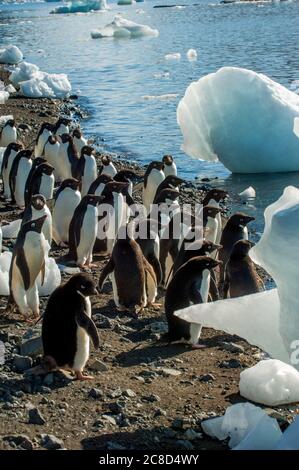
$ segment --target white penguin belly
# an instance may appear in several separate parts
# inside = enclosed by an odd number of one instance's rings
[[[37,210],[33,208],[32,209],[32,215],[31,220],[35,220],[45,215],[47,216],[42,228],[42,234],[43,232],[45,238],[49,245],[49,249],[51,247],[52,239],[52,216],[50,211],[48,207],[44,206],[45,207],[41,210]]]
[[[53,210],[53,236],[56,243],[63,242],[68,242],[69,236],[69,226],[75,210],[81,200],[81,196],[79,191],[74,191],[69,188],[65,188],[59,195],[55,203]]]
[[[43,174],[42,177],[40,187],[40,194],[44,195],[47,201],[53,198],[54,180],[54,176],[52,175],[47,175]]]
[[[243,234],[244,240],[248,240],[248,228],[245,226],[243,229]]]
[[[32,161],[25,158],[22,158],[19,163],[16,177],[15,190],[15,198],[16,202],[19,207],[23,207],[25,204],[24,198],[24,194],[26,182],[28,176],[32,165]]]
[[[1,139],[1,147],[7,147],[9,144],[17,141],[17,134],[16,129],[9,126],[5,126],[2,132]]]
[[[95,159],[92,157],[87,157],[85,163],[84,174],[82,180],[82,192],[81,190],[82,196],[83,196],[87,194],[90,186],[96,178],[97,176],[97,168]]]
[[[218,221],[214,218],[208,217],[208,219],[205,229],[206,227],[206,232],[205,236],[206,240],[210,241],[211,242],[215,244],[218,233]]]
[[[77,345],[73,366],[73,370],[82,372],[89,358],[90,350],[90,339],[88,335],[84,329],[78,326],[77,328],[76,347]],[[91,305],[90,300],[87,296],[85,299],[86,307],[86,313],[91,319]]]
[[[189,343],[192,344],[197,344],[200,337],[201,336],[202,326],[201,324],[191,323],[190,326],[190,336]]]
[[[18,153],[13,150],[10,154],[8,160],[6,169],[4,169],[2,177],[3,177],[4,195],[4,196],[6,199],[10,199],[11,197],[10,189],[9,184],[9,176],[13,162],[17,154]]]
[[[77,259],[79,264],[83,264],[90,258],[94,244],[96,239],[97,229],[97,207],[88,205],[84,216],[83,223],[81,228],[80,237],[80,242],[77,248]]]
[[[208,300],[208,296],[210,287],[210,271],[208,270],[204,270],[202,275],[202,279],[201,283],[200,292],[203,304],[204,302],[205,304]]]
[[[58,172],[57,170],[58,175],[61,179],[62,180],[72,177],[71,166],[68,156],[67,150],[68,146],[68,143],[65,144],[61,143],[59,151],[58,159],[59,161],[58,168]]]
[[[60,145],[59,142],[57,142],[54,144],[47,143],[44,150],[44,157],[48,162],[48,163],[54,167],[54,172],[57,172],[57,170],[59,166],[58,161],[59,149]]]
[[[151,203],[152,204],[155,197],[156,191],[161,182],[165,179],[165,176],[163,171],[161,171],[154,169],[149,175],[147,180],[147,184],[146,188],[143,188],[143,203],[147,211],[148,212],[150,208]]]
[[[45,261],[46,247],[45,239],[43,234],[39,234],[35,232],[27,232],[23,248],[30,274],[30,287],[33,286],[38,276]]]
[[[35,158],[40,157],[42,156],[44,149],[46,143],[50,135],[52,135],[52,134],[49,130],[45,129],[39,137],[38,140],[37,145],[36,143],[34,151],[35,157]]]
[[[177,168],[175,163],[174,162],[170,165],[165,165],[163,170],[165,175],[165,177],[170,176],[176,176],[177,174]]]

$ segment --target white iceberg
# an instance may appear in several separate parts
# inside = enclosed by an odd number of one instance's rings
[[[106,0],[90,0],[82,1],[79,0],[75,1],[68,2],[64,5],[56,8],[50,13],[56,14],[77,13],[86,13],[92,11],[106,10],[108,9]]]
[[[222,440],[229,438],[229,447],[236,450],[247,449],[255,450],[262,449],[274,449],[282,435],[276,420],[268,416],[261,408],[248,403],[238,403],[227,408],[224,416],[211,419],[202,422],[201,426],[204,432],[210,436],[217,439]]]
[[[181,58],[181,54],[179,53],[169,53],[165,55],[165,59],[168,60],[180,60]]]
[[[44,282],[45,283],[41,284],[41,275],[39,275],[37,279],[38,290],[40,296],[47,296],[51,295],[54,290],[61,284],[61,274],[58,266],[53,258],[47,257],[45,265],[45,277]]]
[[[299,418],[298,415],[285,431],[283,435],[277,445],[276,450],[299,450]]]
[[[0,49],[0,63],[9,64],[13,65],[17,64],[23,60],[23,55],[21,51],[18,47],[13,45],[10,45],[3,49]]]
[[[197,51],[194,49],[189,49],[186,54],[189,61],[192,61],[197,60]]]
[[[44,72],[40,72],[28,81],[24,81],[20,83],[20,92],[25,96],[33,98],[63,98],[69,95],[71,89],[71,85],[66,74],[51,74]]]
[[[9,77],[9,79],[14,85],[18,85],[21,82],[29,80],[35,76],[39,71],[39,67],[37,65],[23,61],[13,70]]]
[[[177,117],[184,139],[182,148],[190,157],[210,161],[220,160],[231,172],[238,173],[286,172],[299,171],[299,140],[293,131],[295,118],[299,116],[299,96],[262,74],[249,70],[233,67],[223,67],[215,73],[208,74],[189,86],[178,106]]]
[[[255,189],[251,186],[247,188],[240,193],[239,194],[240,197],[242,201],[247,201],[245,200],[251,199],[256,197],[256,193]]]
[[[105,26],[104,28],[91,31],[91,36],[93,39],[102,38],[112,37],[117,38],[136,38],[140,37],[147,36],[157,37],[159,34],[158,30],[150,28],[149,26],[136,23],[132,21],[126,19],[119,15],[116,15],[111,23]]]
[[[247,399],[255,402],[270,406],[274,406],[291,403],[299,401],[299,372],[293,367],[278,360],[270,359],[263,360],[254,366],[247,369],[241,372],[239,387],[241,395]]]
[[[262,266],[273,278],[277,285],[276,289],[238,298],[221,300],[216,302],[191,306],[175,313],[179,317],[193,323],[197,323],[243,337],[250,343],[258,346],[274,358],[290,364],[299,369],[298,337],[299,325],[299,300],[297,294],[299,279],[299,240],[298,236],[299,226],[299,189],[291,186],[284,189],[283,195],[273,204],[267,207],[265,211],[265,228],[261,239],[250,251],[250,255],[254,262]]]

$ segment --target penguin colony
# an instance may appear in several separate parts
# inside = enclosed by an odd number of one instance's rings
[[[169,330],[161,340],[167,344],[174,342],[185,342],[195,349],[204,347],[200,340],[201,325],[187,323],[174,315],[176,311],[194,304],[214,301],[220,298],[236,297],[261,291],[265,288],[248,253],[252,244],[248,240],[247,224],[254,219],[241,212],[233,214],[228,220],[223,217],[221,205],[228,194],[220,189],[210,189],[201,202],[200,227],[194,214],[180,211],[180,186],[185,182],[177,176],[177,168],[172,155],[165,155],[162,160],[149,163],[141,183],[134,171],[118,170],[109,156],[101,155],[101,166],[97,166],[96,153],[78,127],[74,129],[69,119],[61,118],[54,125],[44,121],[37,135],[33,149],[26,148],[19,142],[14,120],[7,121],[0,133],[1,146],[5,148],[1,165],[2,197],[8,204],[16,206],[24,211],[13,251],[9,275],[10,296],[7,307],[17,310],[22,320],[32,322],[39,318],[39,296],[37,286],[38,275],[43,280],[45,272],[45,261],[54,246],[68,248],[65,263],[69,267],[75,266],[81,270],[53,292],[49,299],[42,319],[43,361],[35,373],[45,373],[60,368],[72,371],[77,379],[82,380],[92,378],[84,373],[90,350],[90,339],[95,349],[99,347],[99,336],[93,320],[90,297],[99,295],[107,279],[111,281],[115,306],[120,311],[128,311],[137,316],[145,307],[162,308],[156,298],[165,296],[165,312]],[[88,272],[95,254],[107,257],[97,285]],[[135,203],[134,192],[142,188],[143,213],[131,224]],[[0,251],[2,243],[2,231],[0,225]]]

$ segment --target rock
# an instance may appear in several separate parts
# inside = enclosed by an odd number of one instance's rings
[[[25,123],[22,123],[18,125],[18,129],[22,130],[23,131],[31,131],[32,129],[29,125]]]
[[[98,328],[105,329],[109,329],[113,328],[113,323],[110,319],[105,316],[101,314],[97,314],[95,315],[94,316],[94,320]]]
[[[125,407],[125,403],[123,402],[112,402],[114,403],[110,403],[109,406],[110,411],[114,414],[118,414],[123,412],[123,410]]]
[[[94,388],[92,388],[89,392],[88,396],[94,399],[98,399],[103,398],[103,393],[100,389]]]
[[[183,437],[187,440],[192,441],[196,439],[200,439],[202,438],[202,434],[197,432],[190,428],[191,429],[187,429]]]
[[[161,400],[161,399],[158,395],[152,394],[151,395],[145,396],[142,397],[143,400],[151,403],[156,402],[162,401]]]
[[[202,374],[199,378],[199,381],[204,382],[210,382],[215,380],[215,378],[212,374],[208,373],[203,375]]]
[[[31,424],[42,425],[46,423],[46,421],[41,414],[38,408],[32,407],[33,408],[29,408],[28,412],[29,418],[29,423]]]
[[[136,397],[136,393],[134,391],[130,389],[126,389],[123,393],[123,396],[125,396],[129,398],[132,398]]]
[[[56,437],[56,436],[48,434],[42,434],[41,436],[41,440],[40,442],[41,446],[48,450],[53,450],[62,449],[63,447],[63,441]]]
[[[116,420],[113,416],[105,414],[103,416],[102,414],[102,419],[103,419],[109,423],[110,424],[115,426],[117,424]]]
[[[31,338],[23,342],[20,347],[20,354],[23,356],[27,356],[34,357],[39,355],[42,354],[43,350],[42,339],[39,335],[38,337]]]
[[[166,416],[167,414],[168,413],[164,410],[160,408],[157,408],[154,413],[154,418],[161,416]]]
[[[242,365],[239,360],[234,359],[230,359],[226,361],[222,361],[219,365],[220,368],[238,368],[242,367]]]
[[[120,388],[116,388],[118,389],[113,390],[108,393],[108,397],[111,398],[119,398],[122,394],[122,392]]]
[[[175,418],[171,426],[172,426],[173,429],[175,429],[179,430],[183,429],[184,425],[184,423],[183,419],[179,418]]]
[[[244,353],[244,347],[242,347],[242,346],[232,342],[226,342],[224,341],[219,343],[219,347],[224,350],[228,351],[232,353]]]
[[[172,439],[176,437],[176,433],[173,429],[169,428],[164,431],[164,436],[165,438],[169,438]]]
[[[52,373],[50,373],[46,375],[43,381],[43,383],[45,386],[52,385],[54,381],[54,374]]]
[[[31,358],[32,357],[25,356],[15,355],[13,360],[13,364],[16,369],[17,372],[23,372],[28,369],[32,367],[33,362]]]
[[[168,377],[172,376],[175,377],[180,376],[182,372],[178,370],[169,368],[162,368],[160,369],[163,375],[163,376]]]
[[[176,446],[179,448],[186,450],[193,450],[194,448],[194,446],[187,440],[177,440],[176,442]]]
[[[89,368],[92,370],[100,372],[105,372],[109,370],[109,367],[103,362],[98,359],[97,358],[94,362],[89,365]]]
[[[119,450],[117,451],[125,450],[126,448],[120,444],[112,441],[108,441],[106,445],[107,449],[110,450],[114,451],[115,449],[115,451]]]
[[[25,450],[33,450],[34,448],[33,442],[30,439],[27,435],[11,435],[7,436],[4,436],[3,439],[4,441],[8,441],[9,443],[13,443],[15,446]]]
[[[155,322],[151,324],[150,325],[150,329],[152,333],[161,334],[166,333],[168,330],[168,324],[165,322]]]

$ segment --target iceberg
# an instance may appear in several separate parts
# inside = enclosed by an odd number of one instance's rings
[[[250,343],[258,346],[274,358],[290,364],[299,370],[299,343],[298,339],[299,323],[299,298],[293,293],[297,292],[299,280],[299,241],[298,237],[299,223],[299,189],[291,186],[285,188],[282,196],[265,210],[265,229],[259,242],[251,249],[249,253],[253,261],[264,268],[273,278],[277,285],[277,289],[237,298],[221,300],[206,304],[195,305],[174,313],[179,317],[193,323],[197,323],[243,337]]]
[[[278,360],[271,359],[261,361],[256,365],[241,372],[239,385],[240,393],[246,399],[269,406],[274,406],[291,403],[299,401],[299,372],[293,367]]]
[[[265,75],[246,69],[234,67],[223,67],[216,72],[207,75],[192,83],[187,89],[177,108],[177,120],[182,132],[184,141],[182,148],[188,155],[194,158],[214,162],[218,160],[233,173],[258,173],[299,171],[299,140],[294,131],[294,119],[299,116],[299,96],[271,79]]]
[[[0,49],[0,63],[8,64],[13,65],[17,64],[23,60],[23,54],[20,49],[16,46],[12,45],[10,45],[3,49]]]
[[[283,434],[276,448],[276,450],[299,450],[299,417],[297,416],[294,420],[289,426]]]
[[[35,76],[39,71],[39,67],[37,65],[23,61],[13,70],[9,77],[9,80],[15,85],[19,85],[19,83],[25,81],[29,80]]]
[[[83,1],[77,0],[79,1],[73,1],[69,2],[62,6],[56,8],[49,13],[55,14],[78,13],[86,13],[92,11],[107,10],[108,8],[106,0],[89,0]]]
[[[105,26],[104,28],[91,31],[91,36],[93,39],[102,38],[112,37],[117,38],[136,38],[140,37],[147,36],[157,37],[159,34],[158,30],[150,28],[149,26],[136,23],[132,21],[126,19],[119,15],[116,15],[111,23]]]

